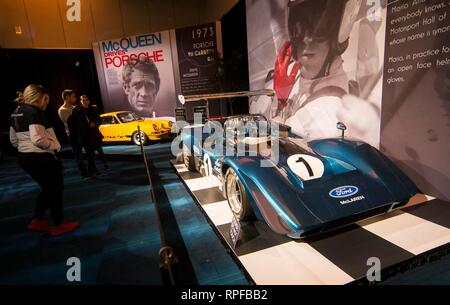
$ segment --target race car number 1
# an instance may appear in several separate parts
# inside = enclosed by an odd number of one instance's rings
[[[296,154],[288,157],[287,163],[290,169],[298,176],[303,180],[310,180],[319,178],[323,176],[324,172],[324,164],[320,159],[310,155],[302,154]]]

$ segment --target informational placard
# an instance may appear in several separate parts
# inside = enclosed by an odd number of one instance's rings
[[[206,106],[196,106],[193,108],[194,118],[199,118],[197,119],[198,121],[200,117],[203,124],[208,118],[208,107]]]
[[[386,47],[381,124],[381,143],[385,152],[399,164],[402,168],[418,185],[421,191],[444,200],[450,200],[450,189],[448,185],[450,178],[450,163],[446,161],[450,153],[450,2],[446,0],[405,0],[403,1],[389,1],[387,11]]]
[[[408,89],[415,80],[417,75],[433,70],[447,70],[450,65],[450,1],[412,1],[391,1],[388,11],[389,22],[387,28],[387,37],[386,54],[388,54],[385,67],[386,76],[384,86],[384,93],[386,98],[395,99],[398,95]]]
[[[176,108],[175,111],[175,120],[178,121],[186,121],[186,109],[184,108]]]
[[[241,226],[240,222],[233,214],[233,216],[230,228],[230,236],[233,249],[235,249],[238,242],[240,236]]]
[[[172,58],[169,31],[160,32],[133,36],[99,42],[94,44],[94,49],[97,48],[97,67],[100,79],[104,80],[102,91],[103,104],[105,111],[119,111],[130,110],[143,117],[160,117],[173,116],[176,105],[176,100]]]
[[[211,23],[202,25],[184,28],[175,30],[176,36],[180,78],[181,91],[183,95],[214,93],[216,89],[215,83],[213,78],[217,73],[217,62],[221,52],[221,45],[218,38],[218,32],[216,27],[216,23]]]

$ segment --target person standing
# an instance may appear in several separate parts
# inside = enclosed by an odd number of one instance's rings
[[[80,116],[79,106],[77,108],[77,100],[75,92],[69,89],[65,89],[62,93],[62,99],[64,100],[64,104],[58,109],[58,114],[65,127],[67,135],[73,151],[78,168],[82,177],[86,180],[94,178],[97,171],[95,166],[95,162],[92,149],[88,143],[88,127],[82,112]],[[85,149],[88,160],[88,166],[87,170],[83,160],[83,146]]]
[[[106,160],[105,155],[102,148],[102,139],[103,137],[99,130],[100,120],[100,116],[96,105],[92,105],[89,99],[86,95],[82,95],[80,98],[81,105],[84,111],[88,121],[90,134],[90,141],[94,152],[97,151],[104,166],[104,170],[111,170]]]
[[[67,123],[68,119],[72,114],[74,106],[76,102],[76,96],[74,91],[69,89],[65,89],[62,93],[62,98],[64,102],[62,106],[58,109],[58,114],[65,127],[65,129],[66,133],[70,140],[69,128]]]
[[[46,119],[44,112],[48,105],[49,101],[49,95],[46,89],[39,85],[30,84],[23,92],[18,92],[18,96],[16,100],[19,104],[11,116],[10,129],[10,143],[19,150],[19,165],[39,184],[41,191],[37,200],[33,219],[28,226],[30,230],[50,233],[54,236],[72,231],[79,227],[79,222],[64,222],[63,209],[63,179],[62,166],[56,155],[61,147],[52,128]],[[45,215],[47,208],[50,212],[54,227],[51,227],[45,219]]]
[[[82,161],[83,159],[82,149],[84,149],[87,159],[88,163],[87,174],[84,179],[89,180],[101,174],[96,168],[94,150],[92,141],[91,136],[89,124],[89,120],[86,113],[84,109],[80,104],[81,103],[76,103],[73,109],[72,116],[70,116],[68,120],[69,132],[73,141],[77,141],[78,153]]]

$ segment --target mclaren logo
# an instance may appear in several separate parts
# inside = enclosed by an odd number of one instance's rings
[[[358,197],[354,197],[346,200],[341,200],[340,203],[342,205],[348,204],[354,202],[362,200],[366,199],[365,198],[364,196],[356,196]]]

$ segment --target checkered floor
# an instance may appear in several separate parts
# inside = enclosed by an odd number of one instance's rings
[[[382,270],[424,254],[450,246],[450,203],[419,194],[400,210],[353,224],[310,241],[297,241],[275,234],[262,222],[247,223],[242,225],[240,238],[234,251],[239,260],[256,284],[346,284],[365,277],[369,268],[366,261],[373,256],[380,259]],[[189,171],[184,165],[171,161],[174,168],[203,211],[227,243],[231,246],[230,230],[232,215],[226,200],[219,189],[220,183],[216,177],[204,177],[199,173]]]

